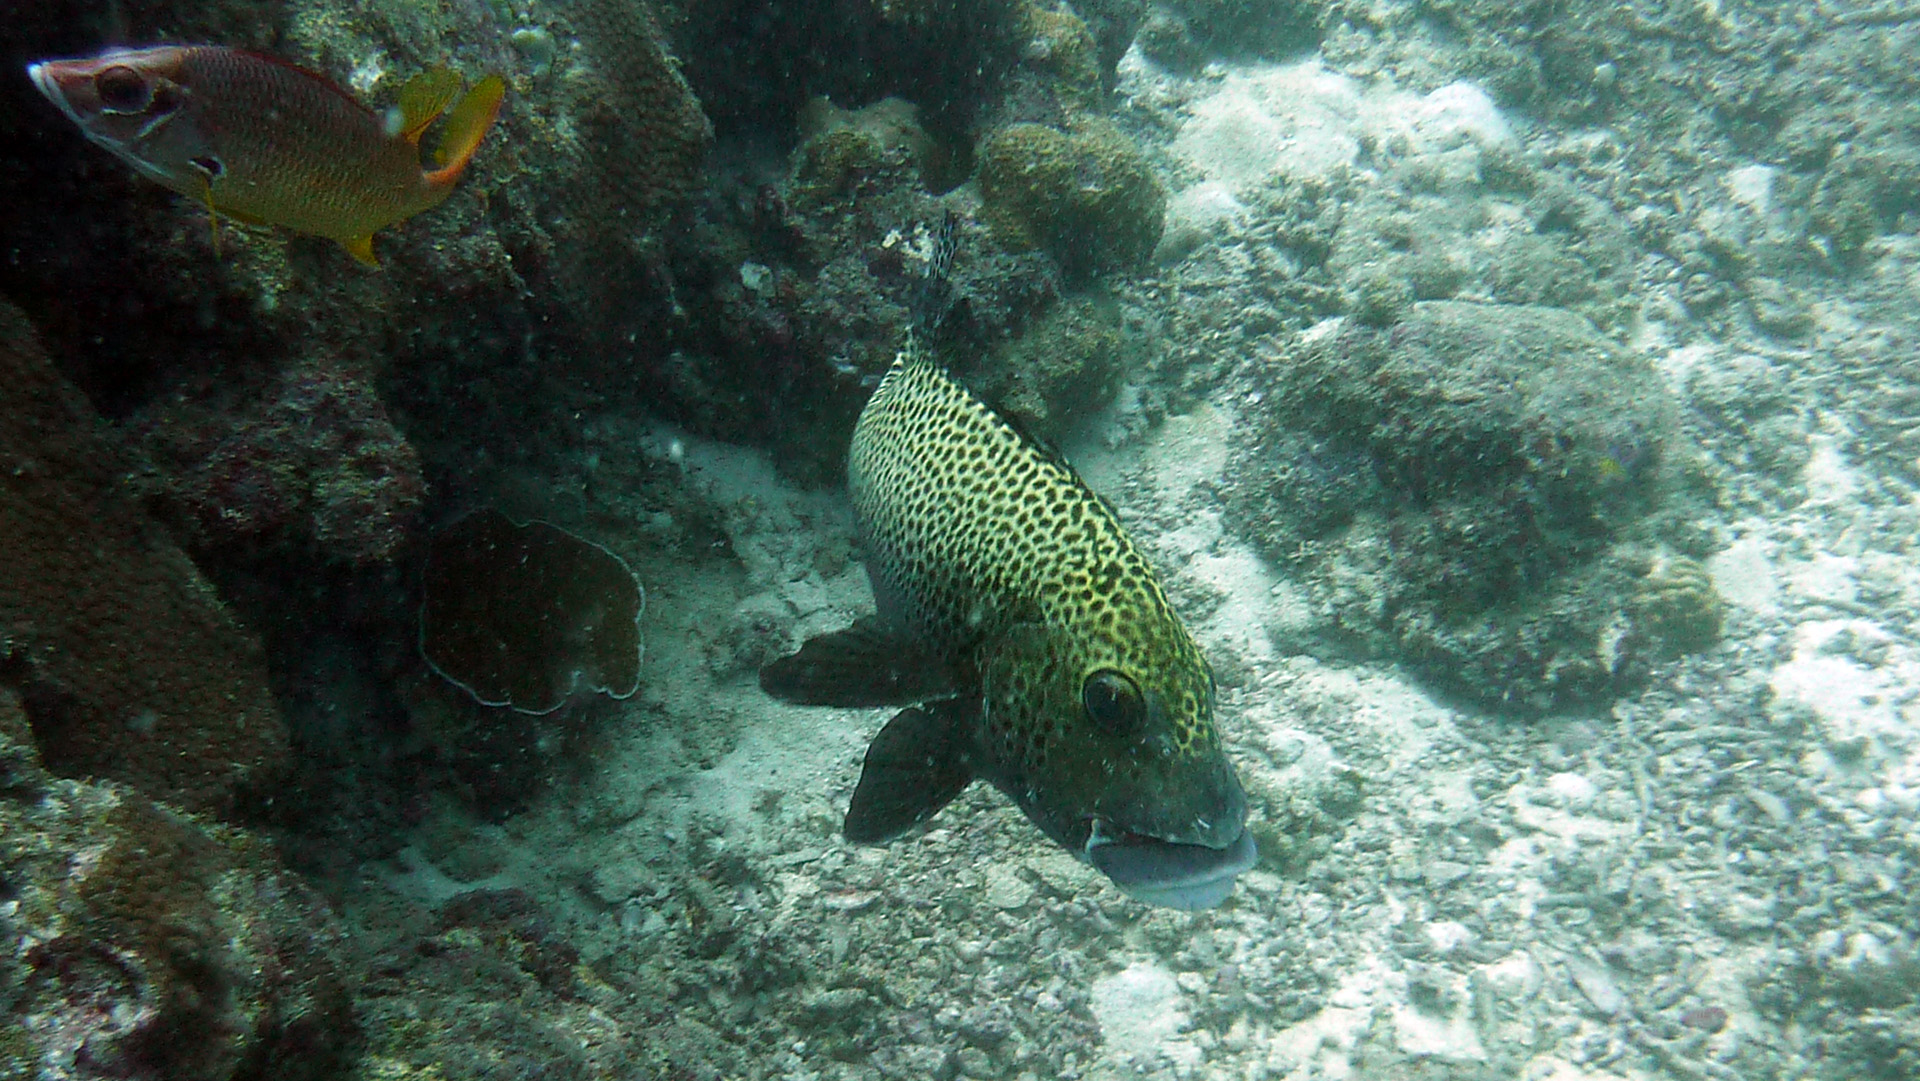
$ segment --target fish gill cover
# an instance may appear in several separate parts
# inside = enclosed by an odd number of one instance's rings
[[[506,706],[524,714],[545,714],[560,708],[578,691],[600,692],[621,700],[637,691],[642,647],[639,623],[644,607],[644,590],[624,560],[604,548],[545,522],[516,523],[496,510],[485,508],[447,527],[434,535],[426,569],[420,623],[420,651],[434,671],[465,690],[484,706]]]

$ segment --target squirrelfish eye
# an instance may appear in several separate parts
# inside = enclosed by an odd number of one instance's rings
[[[131,68],[119,65],[103,69],[94,78],[94,88],[102,104],[111,111],[123,113],[135,113],[145,109],[152,97],[152,91],[147,80]]]
[[[1128,735],[1138,730],[1146,720],[1146,703],[1137,685],[1125,675],[1110,669],[1104,669],[1091,674],[1083,685],[1083,705],[1089,718],[1098,729],[1107,734],[1117,736]]]

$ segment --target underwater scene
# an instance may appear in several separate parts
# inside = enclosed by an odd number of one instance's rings
[[[0,1081],[1920,1081],[1920,5],[1882,0],[4,0],[0,24]]]

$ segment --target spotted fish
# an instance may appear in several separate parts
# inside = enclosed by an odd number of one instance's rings
[[[1064,462],[1035,445],[941,368],[922,343],[925,334],[913,332],[857,420],[848,459],[848,480],[878,611],[843,630],[818,636],[761,671],[761,686],[778,698],[802,704],[845,706],[905,705],[870,744],[843,830],[856,843],[884,843],[931,816],[978,778],[1007,794],[1048,837],[1092,864],[1128,895],[1151,904],[1187,910],[1217,906],[1257,855],[1246,825],[1246,799],[1214,726],[1215,686],[1203,654],[1171,607],[1152,567],[1103,501]],[[948,239],[934,262],[939,273],[952,246]]]

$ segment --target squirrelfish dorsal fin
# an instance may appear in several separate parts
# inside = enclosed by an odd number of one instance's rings
[[[444,66],[436,66],[422,71],[410,78],[401,89],[397,105],[396,134],[410,142],[417,142],[425,129],[446,110],[459,94],[463,81],[459,74]]]
[[[498,115],[506,89],[505,81],[499,75],[490,75],[477,82],[449,113],[444,132],[434,154],[434,161],[438,168],[428,175],[429,182],[450,184],[465,168]]]

